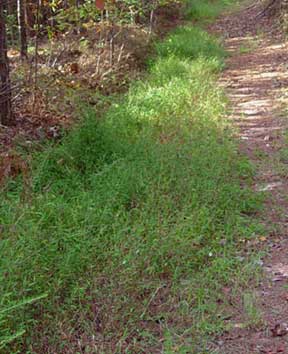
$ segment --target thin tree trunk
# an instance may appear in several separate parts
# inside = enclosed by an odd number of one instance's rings
[[[0,124],[5,125],[10,125],[12,122],[12,116],[11,93],[11,88],[9,74],[9,65],[7,53],[6,28],[5,24],[4,11],[4,0],[0,0]]]
[[[9,37],[11,45],[13,46],[17,43],[16,42],[15,38],[16,37],[17,40],[17,35],[15,37],[15,31],[14,24],[13,22],[12,22],[9,27],[10,27],[9,29],[10,31],[9,32],[10,36]],[[14,8],[15,3],[11,1],[7,0],[9,1],[6,1],[6,9],[9,15],[9,16],[13,16],[15,13],[15,6]]]
[[[27,36],[25,18],[25,0],[17,0],[17,9],[18,23],[20,42],[20,55],[22,60],[27,58]]]
[[[35,59],[34,83],[34,107],[35,107],[37,95],[38,83],[38,51],[39,43],[40,23],[40,18],[41,4],[41,0],[37,0],[36,20],[36,25],[35,44],[35,56],[34,61]]]

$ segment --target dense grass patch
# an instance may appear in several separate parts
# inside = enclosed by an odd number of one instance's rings
[[[199,21],[199,19],[205,20],[209,20],[213,19],[219,15],[224,8],[233,3],[235,3],[235,1],[231,0],[222,0],[218,1],[204,0],[186,0],[186,18],[191,20],[195,20]]]
[[[219,42],[215,38],[211,37],[208,33],[197,27],[187,26],[178,28],[172,35],[170,35],[166,41],[158,44],[157,49],[158,53],[160,57],[166,57],[175,56],[179,59],[196,59],[200,57],[207,58],[222,61],[225,55],[224,49],[219,46]]]
[[[222,67],[224,52],[213,38],[198,28],[185,27],[177,30],[158,46],[158,58],[152,66],[147,81],[135,84],[121,102],[116,102],[100,120],[95,112],[88,111],[82,123],[57,146],[37,157],[30,186],[12,185],[1,197],[0,297],[1,303],[0,319],[2,348],[17,333],[22,336],[11,342],[7,352],[20,351],[39,353],[47,351],[71,353],[82,352],[124,353],[158,352],[173,353],[179,350],[198,353],[203,334],[212,333],[221,329],[222,323],[218,300],[221,295],[220,289],[234,278],[236,283],[240,273],[245,277],[242,263],[236,256],[238,239],[249,238],[254,231],[254,227],[245,215],[256,207],[254,196],[240,185],[252,174],[248,162],[239,156],[228,125],[225,119],[225,97],[216,84],[217,71]]]

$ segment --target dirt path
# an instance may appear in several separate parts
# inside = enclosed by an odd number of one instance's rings
[[[288,128],[288,117],[283,114],[283,104],[288,91],[288,43],[283,40],[275,26],[275,19],[264,18],[257,22],[255,18],[261,9],[255,1],[255,6],[251,5],[234,14],[223,17],[210,29],[225,37],[225,44],[231,55],[227,61],[227,67],[221,79],[221,83],[228,93],[231,103],[232,112],[231,117],[239,129],[242,151],[247,154],[257,168],[257,174],[255,178],[255,189],[267,195],[266,208],[259,216],[268,231],[261,239],[268,251],[261,264],[263,273],[260,283],[251,290],[254,303],[250,303],[250,316],[255,316],[254,320],[247,322],[247,311],[243,294],[239,294],[242,300],[237,307],[234,314],[227,324],[231,327],[215,344],[212,349],[213,353],[225,354],[288,353],[288,207],[288,151],[284,136]]]

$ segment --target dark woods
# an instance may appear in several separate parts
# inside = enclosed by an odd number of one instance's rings
[[[0,0],[0,125],[5,126],[13,125],[14,121],[13,114],[14,96],[18,96],[19,90],[25,83],[17,78],[17,83],[9,74],[9,52],[13,50],[13,56],[18,58],[17,67],[23,66],[22,70],[27,74],[29,70],[29,88],[37,91],[40,60],[39,59],[39,47],[42,43],[52,41],[64,36],[68,33],[74,32],[79,35],[84,35],[88,25],[104,23],[106,27],[105,34],[108,39],[110,51],[110,64],[114,65],[123,53],[115,53],[114,41],[117,36],[119,26],[125,24],[145,24],[152,31],[155,20],[155,11],[159,6],[167,4],[171,0],[125,0],[121,1],[111,0],[64,0],[60,1],[50,0]],[[34,102],[37,98],[37,92],[33,92]]]
[[[12,120],[11,97],[11,87],[9,75],[9,66],[7,54],[7,40],[6,35],[5,12],[5,5],[4,0],[1,0],[0,3],[0,124],[6,125],[10,124]]]

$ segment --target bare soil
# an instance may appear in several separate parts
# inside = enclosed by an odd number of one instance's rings
[[[288,68],[288,43],[280,29],[278,18],[266,16],[259,19],[258,15],[261,11],[261,3],[254,1],[235,13],[224,16],[217,21],[210,29],[213,33],[223,36],[226,47],[230,55],[227,61],[227,66],[221,79],[220,83],[228,93],[231,105],[231,118],[241,141],[240,146],[242,153],[246,154],[255,166],[257,171],[254,181],[254,187],[257,192],[265,194],[266,200],[264,209],[259,215],[259,222],[264,224],[267,231],[265,235],[261,236],[261,250],[266,249],[266,255],[260,263],[262,270],[260,281],[255,282],[255,286],[248,290],[252,293],[255,300],[251,306],[255,307],[255,321],[248,321],[242,294],[239,294],[239,304],[233,304],[234,308],[233,315],[227,322],[227,331],[211,345],[211,352],[222,354],[251,354],[262,353],[267,354],[288,353],[288,214],[287,210],[288,204],[288,161],[281,159],[281,151],[287,147],[287,140],[286,136],[288,124],[287,110]]]

